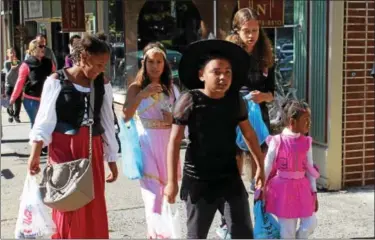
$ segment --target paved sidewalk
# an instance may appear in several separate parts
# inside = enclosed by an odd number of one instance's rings
[[[322,192],[318,193],[320,208],[317,214],[319,225],[312,237],[313,238],[374,238],[374,186],[369,187],[349,189],[337,192]],[[23,186],[27,165],[27,160],[30,148],[27,142],[30,125],[24,110],[21,114],[21,124],[12,123],[8,124],[6,113],[2,109],[2,121],[4,134],[1,147],[1,239],[10,238],[14,238],[14,229],[18,211],[19,203],[19,199]],[[138,181],[131,181],[120,175],[118,181],[112,184],[106,184],[107,209],[108,213],[111,238],[145,238],[146,230],[143,204],[140,192]],[[177,205],[180,211],[181,221],[183,228],[183,236],[186,236],[186,218],[184,206],[183,202],[178,202]],[[209,238],[216,238],[215,229],[219,224],[219,214],[217,214],[210,231]],[[249,195],[249,201],[252,207],[252,195]],[[182,159],[185,151],[181,150]],[[246,183],[246,187],[249,187],[249,183]],[[116,109],[122,109],[117,106]],[[121,173],[121,165],[119,169]]]

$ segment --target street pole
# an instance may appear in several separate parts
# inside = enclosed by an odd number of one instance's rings
[[[214,0],[213,3],[214,6],[213,7],[214,24],[214,35],[216,39],[218,38],[217,33],[217,0]]]
[[[23,37],[24,33],[23,31],[24,21],[24,6],[23,1],[19,1],[20,15],[20,25],[21,29],[20,34],[20,49],[21,59],[24,59],[25,56],[24,51],[24,41]]]
[[[4,41],[3,40],[3,34],[4,36],[3,27],[3,13],[2,15],[3,9],[3,2],[1,2],[0,5],[0,42],[2,43],[0,47],[0,62],[2,67],[3,65],[3,46],[2,46]],[[1,118],[0,127],[0,139],[2,139],[3,132],[2,125],[2,109],[1,108],[0,114],[0,120]],[[0,93],[4,92],[3,91],[2,86],[3,88],[3,84],[1,81],[0,85]],[[2,95],[1,93],[1,97],[2,99]],[[0,73],[1,75],[1,70]],[[2,82],[2,79],[0,79],[1,80]],[[0,150],[1,152],[1,148]],[[5,86],[5,83],[4,84]],[[4,91],[5,93],[5,90]]]

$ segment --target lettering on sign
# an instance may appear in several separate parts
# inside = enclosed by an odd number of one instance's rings
[[[64,0],[66,1],[61,1],[62,12],[65,13],[62,17],[62,31],[65,32],[83,32],[86,30],[85,25],[85,23],[84,0]]]
[[[282,27],[284,24],[284,0],[238,0],[239,9],[242,8],[248,7],[253,9],[257,12],[258,16],[260,22],[263,27]]]

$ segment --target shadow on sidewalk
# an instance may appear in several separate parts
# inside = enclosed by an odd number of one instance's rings
[[[6,179],[10,179],[14,178],[14,174],[10,171],[12,170],[7,169],[3,169],[2,171],[1,169],[1,176],[5,178]]]
[[[373,193],[375,190],[375,186],[373,185],[369,185],[365,186],[353,187],[344,188],[340,190],[333,190],[319,189],[318,192],[321,193],[337,194],[354,193]]]
[[[355,238],[350,238],[353,239],[375,239],[375,237],[357,237]]]
[[[13,157],[24,158],[29,157],[29,154],[22,154],[14,152],[13,153],[9,153],[1,154],[1,157]]]
[[[1,143],[5,143],[3,144],[8,143],[25,143],[29,142],[29,139],[4,139],[6,140],[1,140]]]

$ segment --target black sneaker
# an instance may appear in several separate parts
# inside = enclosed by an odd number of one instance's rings
[[[9,117],[8,120],[9,123],[12,123],[13,121],[13,117]]]
[[[17,123],[21,123],[19,116],[15,117],[14,118],[15,122]]]

